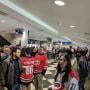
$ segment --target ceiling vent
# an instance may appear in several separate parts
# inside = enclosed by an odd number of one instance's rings
[[[86,35],[90,35],[90,33],[83,33]]]
[[[2,12],[4,11],[0,11],[0,15],[6,16],[7,15],[9,14]]]
[[[43,32],[45,30],[41,29],[39,30]]]
[[[38,30],[44,33],[47,33],[47,31],[42,29],[40,29]]]

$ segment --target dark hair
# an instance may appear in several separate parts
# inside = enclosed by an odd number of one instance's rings
[[[26,48],[24,46],[21,50],[21,57],[25,57],[26,55]]]
[[[21,57],[31,57],[32,49],[31,48],[27,48],[23,47],[21,51]]]
[[[88,53],[88,49],[82,49],[80,53],[82,57],[83,56],[84,56]]]
[[[62,79],[62,83],[69,81],[68,80],[69,74],[71,71],[71,64],[69,55],[67,53],[63,53],[58,57],[64,56],[67,62],[67,64],[64,71],[65,73]],[[55,76],[55,82],[58,75],[61,71],[61,68],[59,62],[56,69],[57,69],[57,72]]]
[[[3,50],[0,46],[0,53],[4,51]]]
[[[14,55],[12,54],[18,50],[22,50],[21,49],[16,47],[12,47],[11,50],[11,55]]]
[[[43,48],[45,47],[41,46],[38,48],[42,48],[45,49]]]

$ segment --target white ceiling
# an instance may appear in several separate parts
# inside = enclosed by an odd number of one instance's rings
[[[6,4],[6,3],[0,4],[0,10],[2,10],[8,14],[8,16],[3,17],[4,19],[8,20],[8,24],[4,26],[5,25],[0,24],[0,28],[3,29],[3,27],[4,27],[9,30],[11,30],[15,29],[15,27],[19,26],[23,27],[22,26],[29,29],[30,30],[32,26],[33,28],[34,26],[35,30],[34,32],[32,28],[32,33],[31,35],[32,37],[41,38],[41,34],[43,37],[43,38],[49,36],[49,37],[54,35],[54,37],[59,38],[59,37],[68,36],[66,37],[63,37],[75,42],[90,42],[90,10],[89,11],[90,5],[90,0],[62,0],[65,1],[66,5],[63,7],[58,6],[54,4],[54,0],[4,0],[0,0],[0,2],[8,1],[9,2],[22,9],[26,12],[33,15],[40,20],[44,22],[48,25],[54,29],[58,32],[58,34],[50,33],[51,32],[48,29],[39,24],[38,24],[32,20],[28,17],[23,16],[18,10],[16,11],[14,11],[14,9]],[[72,25],[76,26],[75,28],[71,28],[68,26]],[[2,19],[2,16],[0,16],[0,20]],[[39,30],[46,30],[44,31],[43,32]],[[35,32],[37,33],[39,34],[35,34]],[[67,37],[69,37],[71,39],[69,39]],[[49,31],[49,32],[45,32],[47,31]],[[87,34],[88,32],[89,34]],[[39,32],[41,33],[38,33]]]

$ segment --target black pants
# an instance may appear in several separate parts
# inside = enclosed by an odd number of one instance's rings
[[[0,90],[4,90],[3,89],[1,82],[0,83]]]
[[[12,86],[10,85],[7,86],[8,90],[12,90]]]
[[[85,90],[84,85],[85,85],[86,77],[79,77],[79,90]]]

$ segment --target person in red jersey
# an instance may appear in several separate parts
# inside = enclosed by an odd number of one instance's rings
[[[46,70],[48,66],[48,59],[46,55],[44,53],[44,48],[43,47],[39,47],[38,52],[35,56],[34,58],[35,60],[34,71],[35,77],[34,78],[34,82],[35,90],[43,90],[43,77],[45,74]]]
[[[26,51],[24,51],[23,56],[21,58],[22,70],[23,68],[21,75],[20,74],[20,79],[22,86],[22,90],[31,90],[31,83],[34,77],[34,73],[33,75],[34,71],[34,59],[28,55]],[[25,53],[25,54],[24,55],[24,53]]]

